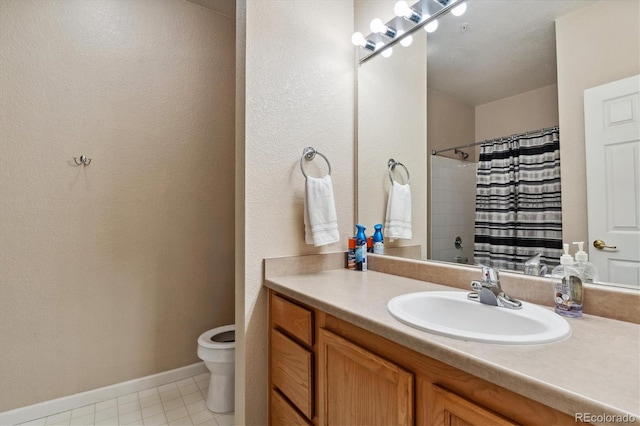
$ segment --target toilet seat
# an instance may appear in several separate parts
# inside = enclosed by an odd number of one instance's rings
[[[204,348],[211,349],[235,349],[235,339],[230,342],[216,342],[212,340],[213,337],[226,332],[235,331],[235,325],[228,325],[226,326],[218,327],[207,331],[201,334],[198,339],[198,344]]]

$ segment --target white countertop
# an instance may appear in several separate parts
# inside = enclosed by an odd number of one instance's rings
[[[335,269],[316,273],[268,278],[265,283],[267,287],[428,356],[573,416],[577,413],[620,415],[633,415],[636,424],[640,424],[640,325],[589,315],[576,319],[566,318],[572,329],[572,336],[560,342],[540,345],[502,345],[464,341],[418,330],[398,322],[387,312],[387,302],[393,297],[410,292],[443,290],[462,291],[454,288],[374,271],[361,272],[344,269]]]

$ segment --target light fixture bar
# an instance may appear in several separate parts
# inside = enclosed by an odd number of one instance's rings
[[[443,7],[432,14],[428,17],[411,28],[406,30],[401,34],[392,39],[382,47],[372,52],[367,52],[366,55],[359,59],[358,64],[361,65],[389,48],[390,48],[417,31],[447,13],[452,9],[464,3],[467,0],[460,0],[453,2],[449,2],[447,6]],[[421,10],[415,6],[420,5],[420,1],[414,6],[415,10]],[[438,4],[440,3],[429,0],[434,4]],[[403,18],[395,18],[398,19],[405,19]],[[371,37],[367,37],[368,40]],[[387,26],[389,26],[388,22]]]

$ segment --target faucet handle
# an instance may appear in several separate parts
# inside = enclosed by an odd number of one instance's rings
[[[483,281],[486,282],[496,284],[500,285],[499,284],[499,270],[486,265],[480,265],[482,268]]]

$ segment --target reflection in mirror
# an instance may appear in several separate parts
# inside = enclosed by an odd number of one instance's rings
[[[570,63],[589,55],[588,49],[601,49],[579,35],[580,26],[592,28],[596,22],[618,32],[618,39],[637,40],[637,28],[616,24],[630,10],[613,12],[621,7],[637,7],[624,2],[587,0],[521,1],[498,0],[468,1],[468,11],[461,19],[448,15],[439,20],[439,28],[425,40],[427,55],[415,48],[403,51],[395,48],[392,58],[376,58],[358,67],[358,173],[357,220],[370,228],[384,218],[388,182],[385,178],[387,160],[392,157],[406,164],[412,174],[413,228],[426,223],[422,241],[417,233],[411,241],[401,241],[394,244],[420,246],[420,258],[474,264],[476,169],[481,148],[475,142],[504,137],[560,125],[560,150],[562,154],[562,239],[566,242],[586,240],[586,208],[582,92],[586,88],[637,73],[637,53],[623,64],[612,63],[596,77],[592,69]],[[378,17],[384,21],[392,13],[394,1],[356,1],[356,28],[366,28],[371,19]],[[604,28],[599,34],[600,45],[613,42]],[[584,13],[579,19],[562,19],[563,25],[556,25],[558,18],[576,15]],[[421,150],[417,141],[425,131],[426,150]],[[536,253],[521,253],[520,269],[526,259]],[[419,179],[425,179],[425,192],[418,188]],[[556,58],[564,64],[561,70],[556,69]],[[426,204],[429,210],[421,217],[421,210]],[[428,88],[419,93],[426,80]],[[404,57],[410,53],[417,57]],[[414,174],[424,173],[415,179]]]
[[[378,56],[358,67],[358,174],[357,178],[358,196],[357,212],[358,222],[366,227],[368,236],[372,235],[374,224],[385,224],[387,200],[391,183],[389,177],[388,162],[391,158],[402,163],[411,175],[410,189],[412,203],[411,214],[411,239],[384,239],[386,254],[406,256],[419,259],[427,256],[427,225],[426,215],[427,171],[424,164],[426,157],[426,83],[426,31],[419,31],[413,35],[413,43],[409,46],[394,46],[392,56],[388,58]],[[356,29],[367,28],[372,19],[379,18],[386,22],[393,14],[394,1],[356,1]],[[406,180],[403,168],[395,168],[391,174],[393,180],[404,184]]]

